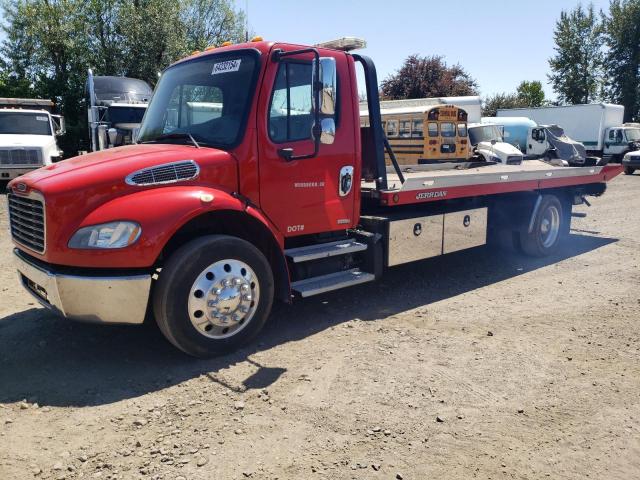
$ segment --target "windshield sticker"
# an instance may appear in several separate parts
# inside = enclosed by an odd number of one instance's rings
[[[241,59],[236,59],[234,60],[230,60],[214,64],[213,66],[212,75],[220,74],[224,73],[235,72],[239,70],[241,63]]]
[[[36,120],[40,121],[44,121],[44,122],[48,121],[48,118],[45,116],[36,116]]]

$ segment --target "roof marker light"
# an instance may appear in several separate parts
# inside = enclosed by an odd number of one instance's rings
[[[255,36],[249,41],[254,42],[258,42],[263,41],[263,37],[261,36]]]
[[[233,44],[231,41],[226,41],[224,42],[223,42],[221,46],[224,47],[229,46]]]
[[[206,47],[205,51],[209,51],[214,49],[218,47],[215,45],[211,45],[207,47]]]

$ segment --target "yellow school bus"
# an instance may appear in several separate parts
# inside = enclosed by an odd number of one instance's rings
[[[463,109],[454,105],[442,105],[381,109],[383,128],[399,164],[420,164],[447,161],[466,160],[470,155],[467,133],[467,112]],[[361,126],[368,126],[368,116],[361,116]],[[388,154],[386,154],[387,164],[391,164]]]

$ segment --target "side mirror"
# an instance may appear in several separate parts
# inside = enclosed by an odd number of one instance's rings
[[[320,91],[314,91],[314,99],[318,98],[320,104],[316,105],[314,100],[314,106],[320,114],[320,123],[321,129],[320,138],[320,142],[324,144],[332,144],[335,139],[335,121],[337,101],[337,74],[336,59],[329,57],[322,57],[319,61],[319,67],[315,59],[313,65],[313,78],[316,78],[315,68],[319,68],[319,84],[314,87]]]
[[[52,120],[54,125],[54,133],[56,136],[60,136],[66,134],[66,130],[64,118],[60,115],[51,115]]]

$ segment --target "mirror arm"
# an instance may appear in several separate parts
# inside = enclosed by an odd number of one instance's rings
[[[318,155],[320,142],[320,135],[316,132],[322,132],[320,120],[320,96],[321,90],[320,67],[320,56],[318,50],[314,48],[308,48],[285,52],[280,49],[275,50],[272,55],[272,61],[279,62],[282,58],[292,56],[308,53],[313,54],[316,64],[313,81],[313,94],[315,102],[314,120],[314,124],[312,128],[312,134],[314,138],[314,148],[313,153],[305,155],[293,156],[293,148],[283,148],[278,151],[279,155],[287,161],[301,160],[313,158]]]

